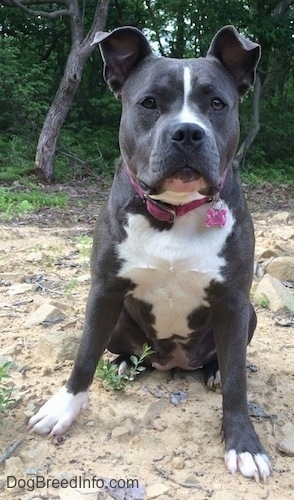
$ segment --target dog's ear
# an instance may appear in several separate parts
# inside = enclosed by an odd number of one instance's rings
[[[248,90],[255,80],[256,68],[260,59],[261,51],[260,45],[249,40],[240,35],[234,26],[225,26],[217,33],[213,39],[208,52],[207,56],[213,56],[219,60],[233,76],[240,97],[242,97]]]
[[[147,40],[141,31],[133,27],[122,27],[116,29],[109,33],[97,32],[92,45],[99,44],[100,49],[104,64],[104,79],[115,94],[119,95],[122,87],[131,72],[139,62],[152,53],[152,50]]]

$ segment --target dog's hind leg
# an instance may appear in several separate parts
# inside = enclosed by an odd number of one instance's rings
[[[153,349],[153,344],[136,322],[130,317],[127,311],[123,307],[118,321],[109,341],[107,348],[111,353],[120,355],[112,362],[118,366],[118,372],[121,374],[128,374],[132,365],[130,361],[130,356],[133,355],[140,356],[142,352],[144,344],[148,344]],[[147,367],[151,367],[151,362],[147,356],[142,364]]]

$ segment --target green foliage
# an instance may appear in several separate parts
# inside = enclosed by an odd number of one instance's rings
[[[35,61],[31,54],[30,60],[26,60],[24,53],[15,43],[13,38],[8,37],[0,38],[0,49],[1,53],[0,64],[0,106],[1,110],[0,119],[0,131],[8,131],[13,134],[25,135],[37,135],[46,111],[48,107],[48,103],[50,83],[50,69],[49,74],[45,64],[40,61]]]
[[[31,174],[34,154],[34,146],[19,136],[15,135],[2,134],[0,137],[0,183],[11,182],[18,180],[21,180],[25,177]]]
[[[4,219],[8,219],[12,216],[36,211],[41,208],[46,208],[59,206],[60,207],[65,206],[67,202],[67,196],[64,194],[49,194],[45,193],[33,184],[20,186],[22,191],[13,191],[12,188],[0,187],[0,214],[2,211]]]
[[[260,65],[260,75],[264,85],[260,105],[260,131],[248,154],[243,168],[246,178],[276,180],[293,178],[293,132],[294,100],[293,69],[294,46],[292,42],[294,11],[293,5],[281,15],[277,15],[278,0],[263,2],[252,0],[211,0],[190,0],[185,2],[181,0],[140,2],[136,0],[118,0],[110,3],[107,30],[124,25],[133,25],[143,30],[157,51],[173,57],[205,55],[213,36],[223,25],[234,24],[244,35],[261,43],[263,53]],[[61,78],[70,46],[68,20],[65,16],[54,20],[29,17],[19,9],[0,6],[0,110],[0,181],[13,181],[26,174],[32,169],[37,141],[45,115],[51,103]],[[118,141],[118,131],[120,116],[120,102],[115,99],[103,81],[101,58],[97,49],[87,63],[78,92],[58,141],[55,174],[56,180],[61,181],[78,178],[91,173],[108,177],[112,176],[114,160],[119,156]],[[252,112],[252,95],[245,99],[240,109],[243,137],[249,131]],[[84,33],[90,28],[96,4],[95,0],[89,0],[84,5]]]
[[[270,301],[265,295],[264,296],[259,298],[260,299],[256,299],[256,304],[260,307],[265,309],[269,309]]]
[[[10,374],[9,373],[12,368],[13,363],[11,362],[6,362],[0,366],[0,415],[6,409],[8,404],[13,402],[14,400],[11,396],[14,389],[14,388],[10,386],[10,387],[4,382],[3,384],[3,380],[6,379],[10,378]],[[2,424],[2,420],[0,418],[0,425]]]
[[[102,357],[99,362],[97,367],[96,372],[97,377],[103,380],[107,386],[115,390],[120,390],[124,389],[127,383],[127,375],[119,374],[117,366],[108,360],[106,362]]]
[[[75,245],[78,250],[82,260],[86,262],[89,260],[91,252],[92,246],[93,238],[87,235],[84,235],[76,237],[75,241]]]
[[[294,103],[294,79],[289,77],[289,81],[284,91],[287,95],[277,93],[260,101],[260,130],[252,146],[248,151],[244,165],[241,165],[242,174],[249,181],[256,182],[256,180],[265,181],[276,183],[285,183],[293,182],[294,174],[294,164],[293,143],[292,138],[294,134],[294,123],[293,119]],[[241,123],[243,134],[242,140],[250,126],[251,95],[241,104]]]
[[[145,343],[142,348],[142,352],[139,357],[134,355],[130,356],[130,361],[132,365],[129,370],[129,374],[122,374],[118,373],[118,366],[108,360],[106,362],[102,357],[97,365],[96,372],[96,376],[104,381],[106,385],[114,390],[123,390],[129,382],[133,381],[136,376],[143,372],[146,368],[142,364],[146,357],[153,353],[152,348]]]
[[[78,284],[78,282],[76,278],[72,278],[66,285],[64,291],[65,294],[67,298],[69,298],[73,295],[74,291],[76,288]]]
[[[34,149],[33,144],[16,135],[2,134],[0,137],[0,185],[0,213],[2,213],[2,218],[8,219],[12,216],[36,211],[42,208],[57,207],[55,206],[64,207],[67,203],[67,195],[63,193],[54,194],[46,193],[38,186],[32,169],[34,153]]]

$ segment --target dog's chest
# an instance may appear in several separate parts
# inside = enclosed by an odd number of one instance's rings
[[[177,219],[172,229],[160,231],[153,228],[145,217],[141,215],[129,214],[126,230],[126,238],[118,247],[118,254],[123,263],[118,276],[131,280],[136,285],[130,293],[133,297],[152,306],[152,314],[155,319],[153,326],[159,339],[165,339],[175,335],[185,338],[192,332],[188,322],[188,316],[196,309],[201,306],[209,306],[205,291],[213,279],[221,283],[224,279],[223,270],[226,263],[224,258],[220,254],[233,227],[234,221],[233,217],[228,209],[226,227],[215,227],[207,228],[204,223],[205,209],[201,207]]]

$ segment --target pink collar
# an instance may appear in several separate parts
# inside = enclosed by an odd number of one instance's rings
[[[166,203],[155,201],[151,197],[147,195],[137,182],[127,167],[126,171],[132,185],[140,197],[146,205],[148,211],[155,219],[173,224],[177,216],[182,216],[188,212],[210,201],[212,201],[212,197],[207,197],[207,196],[197,200],[194,200],[186,204],[182,205],[171,205]]]

